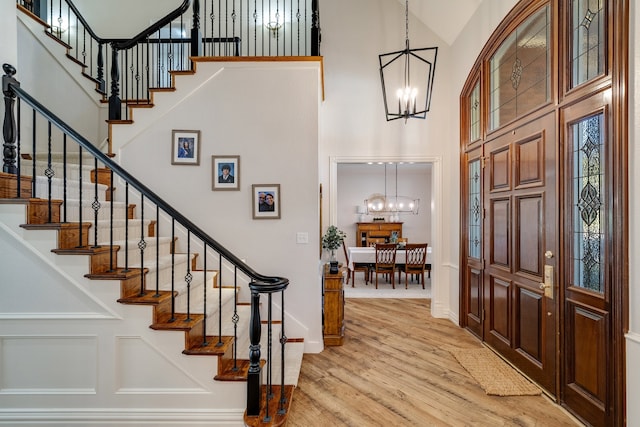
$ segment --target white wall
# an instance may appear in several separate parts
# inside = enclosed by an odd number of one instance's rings
[[[116,37],[120,38],[133,37],[165,15],[182,4],[182,0],[155,0],[146,2],[126,0],[97,1],[93,0],[74,0],[75,5],[97,35],[102,38]],[[184,24],[191,29],[191,22],[188,14]],[[117,16],[117,19],[103,19],[103,17]],[[131,6],[136,3],[136,7]]]
[[[286,335],[292,338],[305,338],[305,351],[320,351],[323,347],[322,331],[321,282],[318,274],[319,214],[317,139],[320,95],[320,63],[306,61],[299,62],[262,63],[258,62],[198,63],[196,76],[178,76],[175,92],[155,94],[155,108],[134,110],[134,124],[113,126],[114,149],[121,164],[159,196],[177,208],[193,222],[261,274],[284,276],[290,280],[285,307],[294,322],[288,322]],[[201,130],[201,157],[199,166],[171,165],[171,135],[173,129]],[[280,184],[281,219],[269,220],[252,219],[252,184]],[[239,191],[212,191],[212,155],[240,155]],[[308,243],[297,244],[297,232],[308,233]]]
[[[106,109],[106,105],[99,102],[100,96],[95,90],[95,83],[82,76],[82,68],[74,62],[65,57],[66,49],[43,32],[45,27],[20,12],[17,24],[17,40],[20,46],[15,64],[17,71],[16,78],[20,81],[21,87],[92,143],[99,146],[106,137],[107,129],[102,111]],[[22,132],[30,135],[31,123],[30,114],[23,113],[24,117]],[[37,125],[39,132],[46,133],[46,125]],[[68,108],[70,100],[73,100],[74,108]],[[26,147],[22,147],[23,153],[30,150]]]
[[[15,2],[9,1],[0,1],[0,26],[2,37],[2,41],[0,44],[0,65],[7,63],[12,65],[15,67],[17,63],[17,23],[15,17],[16,7]],[[4,75],[4,71],[2,71],[2,75]]]

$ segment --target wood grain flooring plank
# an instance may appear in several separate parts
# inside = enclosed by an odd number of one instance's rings
[[[508,397],[488,396],[447,349],[456,348],[476,348],[482,346],[476,337],[446,319],[435,319],[430,316],[430,301],[417,299],[358,299],[346,299],[345,308],[346,337],[342,346],[327,347],[321,354],[304,354],[300,376],[291,407],[287,427],[328,426],[532,426],[573,426],[580,425],[561,408],[544,396],[512,396]]]

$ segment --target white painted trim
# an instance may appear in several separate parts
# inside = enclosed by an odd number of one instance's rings
[[[380,156],[376,157],[364,156],[330,156],[329,194],[329,224],[337,224],[337,168],[339,163],[397,162],[431,163],[432,167],[431,193],[432,199],[430,203],[431,215],[431,230],[432,242],[431,246],[435,249],[433,253],[433,263],[437,268],[432,269],[432,295],[431,314],[435,317],[449,317],[450,308],[443,301],[449,300],[441,297],[448,294],[448,284],[442,279],[443,275],[442,251],[443,231],[441,214],[442,200],[442,158],[438,156]]]

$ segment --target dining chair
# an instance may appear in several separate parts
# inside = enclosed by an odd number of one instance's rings
[[[365,263],[354,263],[354,270],[347,269],[348,276],[347,285],[351,281],[352,288],[354,287],[355,277],[355,273],[359,271],[364,272],[364,276],[366,285],[368,285],[369,277],[369,272],[370,268],[369,264]],[[349,265],[349,261],[348,252],[346,247],[343,243],[343,248],[347,267]]]
[[[376,279],[376,289],[378,289],[378,274],[385,274],[391,280],[392,288],[395,289],[395,269],[396,249],[397,245],[394,243],[379,243],[375,245],[375,263],[373,272],[375,273]]]
[[[427,248],[428,244],[424,243],[422,244],[406,244],[405,249],[405,262],[404,266],[405,280],[405,288],[408,289],[409,275],[418,276],[418,283],[420,283],[420,279],[421,277],[422,288],[425,289],[425,280],[424,276],[425,272],[425,267],[427,252]],[[401,284],[401,271],[399,271],[399,278]]]

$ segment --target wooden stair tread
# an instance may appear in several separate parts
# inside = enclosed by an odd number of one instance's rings
[[[156,330],[177,330],[188,331],[194,328],[194,325],[201,322],[204,318],[204,314],[190,314],[189,320],[186,313],[175,313],[172,321],[170,317],[170,313],[164,313],[158,317],[157,321],[149,326],[150,328]]]
[[[284,385],[284,396],[285,402],[283,405],[284,413],[279,412],[280,407],[281,389],[281,385],[272,385],[271,390],[273,395],[271,399],[268,400],[269,420],[265,420],[267,404],[266,406],[267,385],[262,385],[262,400],[263,404],[259,416],[247,416],[245,411],[244,420],[246,426],[251,427],[281,426],[286,424],[289,412],[295,386],[291,385]]]
[[[172,292],[170,291],[160,291],[157,293],[153,290],[146,290],[145,295],[139,295],[120,298],[117,300],[119,303],[135,305],[158,305],[171,298]],[[169,327],[164,329],[170,329]]]
[[[234,337],[230,336],[222,336],[220,340],[217,336],[208,336],[206,337],[207,345],[195,345],[190,348],[183,351],[183,354],[188,355],[220,356],[224,355],[225,351],[234,343]]]
[[[234,365],[233,359],[221,359],[219,362],[218,374],[213,378],[218,381],[246,381],[247,379],[250,362],[248,359],[238,359]],[[261,360],[261,367],[265,364],[264,360]]]
[[[91,246],[87,246],[65,249],[53,249],[52,252],[61,255],[94,255],[103,253],[108,252],[112,250],[119,250],[119,246],[114,245],[113,247],[109,247],[109,245],[104,245],[95,247]]]
[[[135,277],[140,276],[141,272],[140,268],[131,268],[126,270],[123,268],[116,268],[115,270],[96,274],[88,274],[84,276],[88,278],[94,280],[126,280]],[[148,268],[144,268],[144,273],[148,272]]]

